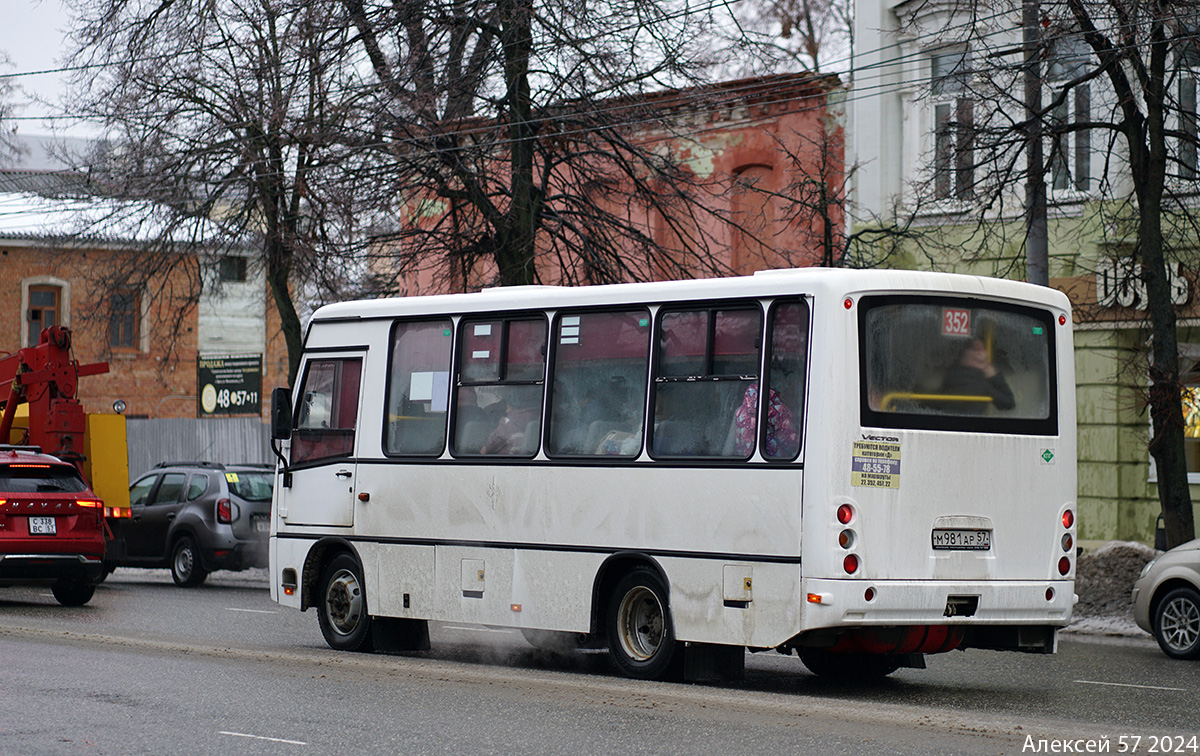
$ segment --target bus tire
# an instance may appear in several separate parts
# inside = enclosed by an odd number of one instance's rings
[[[663,679],[675,675],[681,656],[674,635],[668,600],[668,590],[657,572],[643,566],[632,570],[619,581],[611,595],[607,615],[607,635],[609,648],[614,662],[621,672],[631,678],[653,680]]]
[[[813,674],[826,679],[847,682],[863,681],[883,678],[895,672],[901,665],[901,660],[897,656],[882,654],[847,653],[835,653],[819,648],[800,648],[799,653],[800,659]]]
[[[1167,593],[1158,603],[1154,610],[1152,626],[1153,633],[1162,651],[1170,657],[1178,659],[1193,659],[1200,658],[1200,593],[1189,587],[1179,587]]]
[[[194,587],[203,583],[209,573],[203,568],[199,554],[192,539],[188,536],[181,536],[172,548],[170,565],[173,581],[181,587]]]
[[[361,566],[353,556],[343,553],[334,558],[323,570],[319,586],[317,609],[320,628],[327,643],[333,649],[347,651],[369,651],[373,649],[371,619],[369,615]]]

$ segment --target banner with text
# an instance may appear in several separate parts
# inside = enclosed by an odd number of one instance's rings
[[[232,355],[203,355],[198,358],[197,374],[199,405],[198,411],[199,417],[246,414],[261,414],[263,354],[236,354]]]

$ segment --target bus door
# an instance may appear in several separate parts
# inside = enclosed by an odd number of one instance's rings
[[[360,353],[322,353],[308,356],[302,365],[302,379],[294,410],[289,465],[292,475],[291,486],[280,491],[280,510],[288,524],[351,527],[353,523],[354,502],[356,493],[356,461],[354,455],[364,354]]]

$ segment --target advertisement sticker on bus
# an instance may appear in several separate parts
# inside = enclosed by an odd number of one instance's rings
[[[880,488],[899,488],[901,447],[898,441],[855,441],[853,445],[852,472],[852,486]]]

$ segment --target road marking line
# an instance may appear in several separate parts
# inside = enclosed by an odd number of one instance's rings
[[[1169,687],[1156,686],[1095,681],[1083,680],[1074,680],[1075,683],[1112,686],[1168,691],[1179,692],[1187,692],[1188,689]]]
[[[226,608],[227,611],[243,612],[250,613],[254,613],[273,614],[278,612],[269,610],[258,610],[238,608]]]
[[[516,631],[505,629],[482,628],[448,625],[442,626],[446,629],[474,632],[498,633],[507,634],[513,633]]]
[[[308,745],[308,743],[301,741],[283,739],[226,731],[219,731],[219,734],[275,742],[300,745]]]

